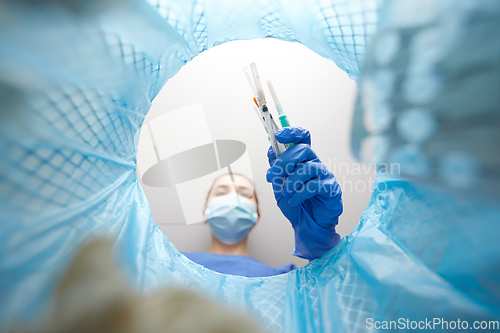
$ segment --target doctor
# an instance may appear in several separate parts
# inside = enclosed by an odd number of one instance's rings
[[[295,233],[295,244],[294,255],[311,261],[322,256],[340,241],[340,236],[334,231],[343,210],[340,187],[334,176],[319,159],[312,149],[309,131],[299,127],[285,127],[275,133],[276,139],[282,143],[297,143],[275,159],[272,147],[268,150],[269,167],[266,178],[272,185],[278,207],[291,223]],[[296,268],[292,263],[278,268],[268,266],[248,256],[247,245],[248,233],[258,223],[260,216],[257,197],[252,182],[244,176],[234,173],[221,176],[215,180],[208,194],[204,216],[211,229],[212,235],[212,243],[208,253],[202,252],[184,253],[191,260],[210,269],[221,273],[251,277],[275,275],[288,272]]]

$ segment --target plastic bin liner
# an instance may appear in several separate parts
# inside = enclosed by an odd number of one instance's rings
[[[268,330],[290,332],[345,332],[366,331],[374,321],[412,321],[429,320],[466,321],[497,320],[500,316],[500,213],[498,205],[499,139],[499,3],[495,1],[416,1],[325,0],[249,2],[194,0],[161,1],[7,1],[0,3],[0,330],[5,331],[14,318],[30,320],[48,309],[56,283],[77,249],[87,240],[100,234],[115,238],[119,262],[137,289],[149,292],[167,285],[189,286],[229,304],[249,310]],[[332,60],[354,80],[359,80],[360,94],[353,124],[353,153],[363,158],[377,157],[379,172],[372,197],[356,229],[324,257],[288,274],[263,278],[249,278],[219,274],[199,266],[180,254],[151,219],[150,207],[136,177],[137,141],[144,118],[159,89],[188,61],[205,49],[233,40],[269,37],[301,43],[324,57]],[[386,167],[398,163],[400,172]],[[366,71],[360,71],[366,55]]]

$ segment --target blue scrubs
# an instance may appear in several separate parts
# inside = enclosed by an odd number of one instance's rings
[[[250,277],[260,277],[269,276],[286,273],[296,268],[296,266],[292,264],[288,264],[280,267],[271,267],[264,264],[249,256],[237,255],[216,254],[201,252],[194,252],[190,253],[182,253],[188,258],[194,262],[204,266],[209,269],[220,273]]]

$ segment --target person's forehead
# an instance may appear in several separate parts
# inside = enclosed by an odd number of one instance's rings
[[[253,186],[251,182],[246,178],[242,176],[238,175],[233,175],[234,181],[235,182],[237,187],[246,187],[252,189],[253,189]],[[230,175],[225,175],[216,180],[213,187],[222,186],[228,186],[232,187],[233,186],[233,182]]]

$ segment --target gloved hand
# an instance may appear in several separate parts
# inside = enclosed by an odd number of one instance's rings
[[[268,156],[270,167],[267,172],[266,180],[272,184],[277,204],[284,215],[290,221],[295,232],[295,244],[294,255],[305,259],[312,260],[320,257],[331,249],[340,241],[340,236],[334,231],[343,210],[340,187],[334,176],[320,160],[310,146],[311,142],[309,130],[298,127],[284,127],[274,134],[279,143],[297,143],[275,159],[272,147],[268,150]]]

